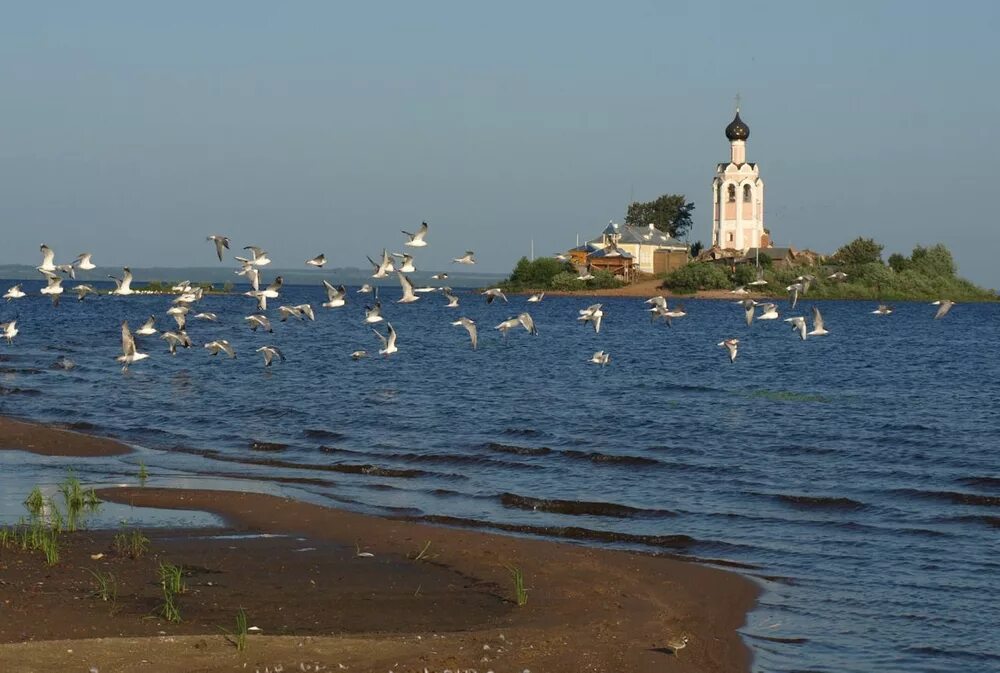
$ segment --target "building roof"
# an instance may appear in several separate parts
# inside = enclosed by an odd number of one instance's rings
[[[603,245],[603,236],[618,235],[617,244],[653,245],[659,247],[673,247],[687,249],[687,245],[654,228],[646,227],[637,227],[629,225],[619,225],[609,224],[602,233],[602,237],[589,242]]]
[[[783,259],[795,256],[795,251],[787,247],[768,247],[766,248],[759,248],[759,255],[771,258],[772,260]],[[758,248],[749,248],[745,256],[747,258],[755,258],[758,254]]]
[[[731,141],[740,140],[744,141],[748,139],[750,131],[748,126],[742,121],[737,110],[736,114],[732,122],[726,126],[725,131],[726,137]]]
[[[596,251],[590,254],[589,257],[594,258],[614,258],[616,257],[626,259],[630,259],[634,257],[626,251],[617,248],[613,246],[609,246],[609,247]]]

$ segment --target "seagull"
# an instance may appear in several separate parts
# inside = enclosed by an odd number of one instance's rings
[[[739,339],[731,338],[718,343],[718,346],[727,348],[731,363],[735,361],[738,349]]]
[[[243,250],[248,250],[251,254],[251,258],[235,257],[236,260],[240,262],[258,267],[264,266],[271,263],[272,260],[267,256],[267,252],[258,246],[245,246]]]
[[[293,316],[301,320],[307,318],[312,321],[315,321],[315,314],[310,304],[301,304],[300,305],[290,306],[283,306],[279,307],[279,311],[281,314],[281,321],[284,322],[287,318]]]
[[[786,287],[786,290],[789,294],[789,299],[791,303],[790,308],[795,308],[797,302],[798,296],[800,292],[804,294],[804,287],[802,283],[798,282]]]
[[[474,253],[473,251],[466,251],[465,255],[458,258],[454,258],[451,263],[456,263],[470,265],[475,264]]]
[[[186,319],[187,313],[191,310],[185,306],[175,306],[167,310],[167,314],[173,317],[177,325],[177,329],[183,331],[186,327]]]
[[[371,285],[365,282],[355,293],[370,293],[374,291]]]
[[[228,340],[223,339],[219,340],[215,340],[204,344],[204,348],[208,349],[211,356],[216,356],[220,351],[225,353],[232,359],[237,357],[234,349],[233,349]]]
[[[395,270],[391,257],[387,252],[385,248],[383,250],[381,263],[377,263],[369,257],[366,257],[375,269],[372,278],[384,278],[389,276],[387,275]]]
[[[579,274],[575,280],[586,281],[593,279],[594,277],[590,272],[582,268],[579,270]]]
[[[137,352],[135,341],[130,329],[127,321],[122,321],[121,326],[122,348],[123,354],[115,359],[123,364],[122,371],[124,373],[128,370],[129,366],[134,363],[149,357],[146,353]]]
[[[79,284],[70,289],[77,294],[78,301],[83,301],[88,294],[92,294],[96,296],[99,294],[92,286],[85,284]]]
[[[244,293],[244,295],[256,298],[258,303],[258,307],[261,312],[267,310],[267,299],[272,299],[280,297],[280,290],[283,284],[283,276],[277,276],[274,281],[263,290],[254,290]]]
[[[569,260],[570,258],[565,254],[561,253],[557,253],[552,256],[556,259],[556,260],[565,262]]]
[[[194,291],[194,288],[189,280],[185,280],[175,284],[171,287],[171,291],[180,293],[184,294],[189,293]]]
[[[204,320],[209,321],[217,321],[218,319],[216,314],[212,312],[200,312],[194,315],[194,319]]]
[[[814,306],[812,309],[813,325],[813,330],[807,333],[810,336],[818,336],[827,335],[828,331],[824,327],[824,321],[818,308]]]
[[[790,318],[786,318],[785,321],[791,323],[792,328],[798,330],[801,341],[807,339],[807,330],[806,319],[802,316],[795,316]]]
[[[150,336],[158,333],[154,326],[155,324],[155,316],[151,315],[147,321],[139,328],[135,332],[136,335],[143,336]]]
[[[675,318],[684,318],[687,314],[683,307],[683,304],[679,304],[674,308],[663,313],[664,317],[672,319]],[[670,324],[669,320],[667,324]]]
[[[9,301],[22,298],[26,296],[26,293],[23,292],[19,283],[11,288],[2,296]]]
[[[363,350],[358,350],[351,353],[352,360],[358,360],[367,356],[367,351]]]
[[[230,243],[230,239],[227,237],[219,235],[209,235],[206,240],[214,242],[218,258],[220,262],[223,261],[223,249],[229,249]]]
[[[190,348],[192,346],[192,342],[184,330],[179,330],[178,332],[168,331],[162,333],[160,338],[166,340],[168,345],[169,351],[171,355],[176,355],[176,347]]]
[[[387,323],[388,329],[388,336],[384,336],[376,330],[372,330],[381,340],[383,344],[383,348],[379,350],[379,354],[382,355],[387,356],[397,352],[398,350],[396,346],[397,335],[391,323]]]
[[[343,285],[336,287],[324,279],[323,284],[326,290],[328,300],[320,305],[325,308],[337,308],[345,306],[346,302],[346,296],[347,290]]]
[[[12,344],[14,338],[18,335],[19,331],[17,328],[17,319],[6,323],[0,323],[0,332],[6,340],[8,345]]]
[[[403,293],[401,298],[396,303],[411,303],[419,300],[421,298],[414,293],[414,289],[411,281],[401,272],[397,272],[399,280]]]
[[[829,275],[827,278],[831,280],[838,281],[845,281],[849,275],[841,271],[839,271]]]
[[[732,294],[748,294],[749,292],[746,288],[746,287],[741,285],[734,289],[729,292]]]
[[[743,306],[745,313],[745,320],[748,327],[751,326],[754,319],[755,309],[757,305],[756,301],[748,298],[737,303]]]
[[[59,265],[56,265],[56,270],[67,275],[72,279],[75,280],[75,267],[71,264],[63,264]]]
[[[777,305],[773,303],[765,303],[760,305],[761,307],[761,314],[757,316],[757,320],[774,320],[779,318],[777,310]]]
[[[63,279],[50,272],[42,272],[46,274],[48,282],[47,286],[40,290],[41,294],[50,296],[54,307],[58,307],[60,298],[64,290],[61,284]]]
[[[932,303],[932,305],[936,305],[939,307],[934,317],[935,320],[943,318],[950,310],[954,304],[953,300],[942,299]]]
[[[540,293],[532,294],[526,301],[529,303],[538,303],[542,301],[546,292],[542,292]]]
[[[256,332],[258,328],[262,328],[269,333],[273,332],[270,322],[266,316],[259,314],[256,314],[245,317],[244,319],[249,325],[252,331]]]
[[[282,363],[286,359],[280,349],[275,346],[262,346],[255,351],[262,353],[264,358],[265,367],[270,367],[274,358],[277,356]]]
[[[380,300],[377,299],[372,307],[365,306],[365,318],[364,322],[367,324],[373,324],[385,320],[381,314],[381,305]]]
[[[489,288],[480,294],[486,296],[486,300],[487,304],[491,304],[495,299],[500,298],[506,303],[508,302],[507,298],[500,288]]]
[[[768,283],[769,282],[761,278],[757,280],[747,283],[748,286],[755,286],[753,287],[767,285]]]
[[[415,247],[425,247],[428,243],[424,240],[428,231],[428,224],[424,221],[416,234],[414,234],[404,231],[401,232],[410,237],[410,240],[405,243],[406,246]]]
[[[465,328],[470,336],[472,349],[477,349],[478,331],[474,321],[466,317],[461,317],[450,324],[454,326],[461,326]]]
[[[431,279],[436,280],[445,280],[449,277],[449,273],[438,273],[431,276]]]
[[[506,340],[509,330],[518,326],[521,325],[521,321],[517,317],[513,317],[501,322],[494,328],[498,330],[504,335],[504,339]]]
[[[41,244],[40,249],[43,255],[43,260],[41,265],[35,268],[40,271],[44,272],[46,271],[53,272],[57,269],[54,263],[55,252],[45,244]]]
[[[884,304],[879,304],[876,309],[871,312],[872,314],[881,315],[891,315],[894,311],[894,307]]]
[[[395,270],[405,273],[414,273],[416,270],[413,264],[413,256],[406,253],[392,253],[392,256],[402,260],[402,265]]]
[[[585,323],[589,322],[593,324],[596,333],[599,333],[602,320],[603,317],[602,304],[594,304],[587,308],[579,311],[580,315],[577,319]]]
[[[131,288],[131,284],[133,280],[133,275],[129,267],[123,267],[123,276],[121,280],[111,275],[107,276],[116,282],[116,288],[111,293],[112,295],[125,296],[134,294],[134,292]]]
[[[536,335],[537,337],[538,332],[535,326],[532,316],[528,312],[523,312],[518,315],[518,319],[521,324],[531,335]]]
[[[442,288],[443,296],[449,301],[445,308],[457,308],[459,305],[459,297],[453,294],[450,288]]]
[[[602,350],[594,353],[589,362],[603,366],[605,366],[609,363],[610,359],[610,354]]]
[[[306,261],[305,264],[319,268],[322,268],[326,263],[325,253],[319,255]]]

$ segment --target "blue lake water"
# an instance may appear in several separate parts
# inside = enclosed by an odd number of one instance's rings
[[[0,306],[0,323],[17,316],[22,333],[11,346],[0,344],[0,414],[68,424],[121,438],[144,449],[125,458],[73,461],[7,453],[0,465],[0,520],[16,521],[25,492],[35,482],[56,483],[70,464],[90,483],[134,480],[138,459],[146,462],[156,484],[258,488],[368,512],[517,525],[587,544],[611,544],[739,564],[766,589],[744,632],[759,671],[1000,671],[1000,426],[999,305],[958,305],[940,322],[928,303],[901,303],[890,317],[873,316],[869,302],[819,302],[831,335],[801,342],[784,321],[744,325],[742,308],[725,301],[687,300],[688,315],[671,327],[651,323],[641,299],[549,297],[535,306],[518,297],[489,306],[476,294],[460,293],[462,307],[448,310],[437,294],[410,305],[397,305],[398,287],[383,291],[384,313],[399,333],[399,354],[380,359],[378,339],[362,321],[365,297],[352,291],[345,309],[319,309],[325,295],[317,287],[286,287],[278,304],[313,303],[317,321],[279,323],[272,308],[275,334],[251,333],[242,320],[255,306],[243,296],[207,296],[197,308],[219,313],[220,323],[190,321],[188,332],[198,347],[171,357],[160,338],[140,339],[140,349],[153,354],[123,376],[113,358],[120,352],[119,321],[127,318],[135,328],[154,312],[162,329],[171,325],[165,296],[66,300],[57,310],[37,296]],[[505,343],[493,326],[527,308],[540,334],[513,331]],[[606,313],[600,334],[576,321],[578,310],[600,300]],[[215,338],[229,338],[239,353],[237,360],[211,358],[200,344]],[[476,320],[481,330],[479,351],[470,350],[466,330],[448,324],[461,314]],[[279,345],[288,361],[265,370],[256,346]],[[734,365],[717,343],[731,336],[742,340]],[[606,369],[587,363],[599,348],[612,354]],[[51,367],[61,355],[76,362],[71,371]],[[795,312],[781,304],[782,317],[808,311],[808,297]],[[355,362],[348,355],[359,348],[375,356]]]

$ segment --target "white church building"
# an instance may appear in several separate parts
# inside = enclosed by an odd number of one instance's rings
[[[759,165],[746,161],[746,144],[750,132],[749,127],[741,120],[737,106],[735,118],[724,130],[730,145],[731,156],[727,163],[718,163],[712,185],[712,247],[734,250],[744,253],[753,248],[770,247],[770,241],[764,230],[764,183],[760,176]]]

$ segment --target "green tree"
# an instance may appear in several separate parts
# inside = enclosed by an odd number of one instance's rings
[[[900,253],[892,253],[888,259],[888,265],[894,272],[900,273],[909,267],[909,259]]]
[[[516,265],[511,275],[506,282],[507,286],[513,288],[524,288],[543,289],[552,287],[552,278],[563,272],[575,272],[571,264],[563,262],[551,257],[541,257],[531,262],[527,257],[522,257]]]
[[[913,249],[910,260],[912,267],[927,276],[951,278],[956,275],[957,268],[951,253],[943,244],[937,244],[928,248],[917,246]]]
[[[690,252],[690,256],[695,259],[701,252],[704,248],[703,242],[699,240],[691,245]]]
[[[849,265],[865,264],[875,262],[881,263],[881,257],[883,246],[870,238],[859,237],[840,248],[834,255],[835,260],[840,264]]]
[[[670,273],[663,282],[662,287],[680,293],[693,293],[699,290],[724,289],[731,287],[731,282],[725,267],[720,264],[709,262],[698,263],[694,261]]]
[[[695,207],[692,202],[687,202],[684,195],[677,195],[665,194],[650,202],[634,202],[629,205],[625,219],[626,225],[639,226],[646,226],[651,223],[658,229],[675,238],[683,237],[692,227],[692,213]]]

